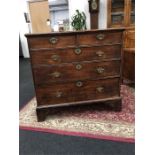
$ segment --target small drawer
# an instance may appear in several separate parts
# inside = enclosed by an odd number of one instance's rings
[[[37,37],[32,37],[28,39],[29,47],[31,49],[35,49],[50,48],[61,48],[70,46],[74,46],[76,42],[75,36],[74,35],[58,36],[60,35],[56,36],[50,35],[52,36],[41,36],[39,37],[35,36]]]
[[[93,45],[91,44],[95,45],[110,44],[114,44],[121,43],[122,37],[122,32],[111,32],[113,33],[105,32],[93,32],[95,33],[85,34],[79,34],[78,37],[78,44],[81,45]]]
[[[31,57],[33,65],[44,64],[54,64],[67,63],[85,61],[100,60],[115,59],[119,59],[121,56],[121,46],[119,45],[108,45],[106,46],[88,47],[82,47],[63,49],[51,50],[47,50],[31,51]]]
[[[66,64],[62,65],[48,66],[38,66],[33,68],[33,71],[35,79],[35,84],[41,85],[43,84],[47,84],[57,82],[62,82],[67,81],[67,82],[79,80],[88,79],[96,79],[114,76],[119,76],[120,74],[120,61],[107,61],[103,62],[89,62]]]
[[[62,103],[60,104],[66,103],[80,101],[91,100],[100,99],[104,99],[114,97],[118,97],[120,93],[119,90],[119,78],[115,78],[113,79],[99,80],[89,81],[91,80],[86,81],[76,81],[71,83],[57,84],[53,84],[52,86],[38,87],[36,88],[36,92],[38,105],[44,105],[57,104]],[[79,83],[81,82],[81,84],[79,87],[78,83]]]

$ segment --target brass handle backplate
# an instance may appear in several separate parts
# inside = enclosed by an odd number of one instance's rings
[[[58,98],[62,97],[62,92],[56,92],[56,97]]]
[[[99,67],[96,69],[97,73],[101,74],[104,73],[105,69],[103,67]]]
[[[77,70],[81,70],[82,69],[82,65],[81,64],[77,64],[76,67]]]
[[[61,75],[61,73],[56,71],[57,72],[54,72],[48,75],[55,77],[53,78],[59,78]]]
[[[99,40],[103,40],[105,36],[104,34],[99,34],[95,37]]]
[[[60,60],[60,56],[58,55],[52,55],[52,57],[51,57],[53,61],[59,61]]]
[[[56,44],[58,41],[58,39],[54,37],[53,37],[49,39],[50,43],[52,44]]]
[[[96,88],[97,92],[101,93],[104,92],[104,87],[100,86],[102,87],[98,87]]]
[[[82,50],[80,48],[76,48],[74,51],[76,55],[77,54],[78,55],[82,53]]]
[[[102,51],[97,51],[96,54],[98,57],[105,57],[105,53]]]
[[[80,81],[77,81],[76,84],[77,87],[82,87],[83,85],[84,84]]]

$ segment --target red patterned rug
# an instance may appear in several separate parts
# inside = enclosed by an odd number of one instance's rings
[[[134,106],[135,108],[134,101],[135,103],[134,89],[130,87],[123,85],[121,86],[122,106],[122,112],[107,111],[99,105],[98,107],[94,108],[82,106],[77,107],[76,109],[70,108],[70,109],[66,111],[60,110],[56,112],[52,115],[47,117],[46,121],[42,122],[37,122],[36,113],[35,114],[36,103],[36,99],[34,98],[20,110],[19,119],[20,117],[20,129],[38,131],[60,134],[65,135],[69,135],[87,137],[100,139],[104,139],[117,141],[128,142],[134,142]]]

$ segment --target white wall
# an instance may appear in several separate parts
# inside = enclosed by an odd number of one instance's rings
[[[99,17],[99,29],[103,29],[107,28],[107,0],[100,0],[100,6],[99,10],[100,8]]]
[[[86,14],[87,20],[86,18],[87,29],[90,29],[90,15],[89,11],[88,0],[69,0],[69,19],[71,19],[71,17],[75,14],[75,10],[78,9],[81,11],[82,11]],[[100,0],[100,4],[99,19],[99,29],[103,29],[107,27],[107,0]]]
[[[25,20],[24,13],[24,12],[28,12],[27,3],[27,1],[25,0],[20,0],[20,20],[19,18],[20,24],[20,28],[19,32],[20,34],[21,44],[23,52],[23,56],[26,58],[30,57],[29,56],[29,52],[28,49],[27,40],[25,36],[24,37],[25,33],[29,33],[29,30],[28,25]]]

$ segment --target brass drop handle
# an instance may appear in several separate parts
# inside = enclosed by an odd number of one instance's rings
[[[105,36],[104,34],[99,34],[95,37],[99,40],[103,40]]]
[[[97,92],[101,93],[104,92],[104,87],[101,86],[96,88]]]
[[[104,73],[105,69],[103,67],[99,67],[96,69],[97,73],[101,74]]]
[[[77,70],[81,70],[82,69],[82,65],[81,64],[77,64],[76,67]]]
[[[62,92],[58,91],[57,93],[56,91],[56,97],[58,98],[62,97]]]
[[[54,72],[48,75],[55,77],[53,78],[59,78],[61,75],[61,73],[56,71],[57,72]]]
[[[50,43],[52,44],[56,44],[58,41],[58,39],[54,37],[53,37],[49,39]]]
[[[82,87],[83,85],[84,84],[80,81],[77,81],[76,84],[77,87]]]
[[[82,53],[82,50],[80,48],[76,48],[74,51],[76,55],[77,54],[78,55]]]
[[[98,57],[105,57],[105,53],[104,52],[100,50],[101,51],[97,51],[96,54]]]
[[[52,57],[51,57],[53,61],[59,61],[60,60],[60,56],[58,55],[52,55]]]

